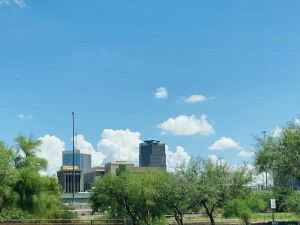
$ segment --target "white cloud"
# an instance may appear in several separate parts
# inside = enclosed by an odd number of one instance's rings
[[[185,102],[190,103],[196,103],[205,101],[207,98],[205,96],[201,95],[192,95],[190,96],[186,98],[185,97]]]
[[[239,157],[251,157],[255,155],[255,153],[250,151],[241,150],[238,154]]]
[[[138,132],[133,132],[128,129],[124,130],[123,130],[104,129],[101,135],[101,139],[98,143],[98,149],[102,152],[104,152],[109,160],[114,160],[112,161],[121,160],[125,160],[132,163],[138,164],[139,150],[139,143],[141,143],[142,142],[140,138],[141,134]]]
[[[278,127],[277,126],[273,132],[272,136],[275,138],[280,137],[283,131],[281,128]]]
[[[300,118],[295,118],[294,122],[295,122],[296,125],[300,125]]]
[[[216,141],[208,148],[211,150],[221,150],[233,148],[237,148],[239,147],[239,143],[235,142],[233,139],[226,137],[222,137]]]
[[[42,141],[42,145],[39,148],[40,151],[36,154],[40,157],[44,158],[49,161],[48,162],[48,167],[46,171],[46,175],[50,175],[51,176],[56,174],[56,173],[59,169],[62,164],[62,153],[65,149],[65,145],[63,141],[57,137],[56,136],[52,136],[47,134],[48,135],[43,136],[38,139]]]
[[[168,97],[168,92],[166,88],[165,87],[161,87],[156,89],[155,95],[157,99],[167,99]]]
[[[20,114],[16,117],[22,120],[29,120],[33,118],[31,115],[28,115]]]
[[[14,4],[21,8],[27,7],[26,6],[25,1],[23,0],[0,0],[0,6],[8,6],[12,4]]]
[[[220,158],[215,155],[209,155],[208,158],[210,160],[214,163],[218,163],[223,164],[227,163],[224,159]]]
[[[81,153],[89,154],[91,155],[92,163],[92,167],[97,166],[103,165],[102,164],[106,156],[102,153],[100,151],[96,151],[92,145],[92,144],[85,140],[84,136],[80,134],[78,136],[77,134],[75,141],[76,139],[76,148],[80,150]]]
[[[170,118],[157,126],[158,127],[164,132],[162,133],[170,133],[174,135],[194,135],[192,134],[208,135],[214,133],[214,129],[212,125],[207,120],[207,116],[203,115],[199,118],[193,115],[191,116],[181,115],[175,118]]]
[[[191,156],[187,153],[183,147],[179,146],[176,147],[176,151],[174,152],[169,150],[167,144],[166,147],[167,170],[171,172],[175,171],[176,167],[181,165],[183,163],[188,164],[191,158]]]

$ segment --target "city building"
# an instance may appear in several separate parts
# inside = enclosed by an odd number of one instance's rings
[[[117,161],[115,162],[110,162],[105,164],[105,172],[107,173],[111,173],[113,175],[117,175],[117,173],[119,169],[120,165],[122,165],[126,166],[126,169],[130,169],[131,167],[135,167],[135,165],[130,163],[128,163],[125,161]]]
[[[87,170],[83,173],[83,191],[91,191],[92,189],[92,184],[99,178],[105,174],[105,170],[104,167],[96,166],[98,167],[92,167],[91,169]]]
[[[62,191],[65,193],[72,193],[73,191],[73,166],[62,166],[58,172],[57,170],[57,175],[58,181],[62,188]],[[81,181],[82,183],[81,176],[81,171],[78,166],[74,166],[75,178],[75,184],[74,182],[75,188],[75,192],[79,192],[82,190],[81,186],[82,188]]]
[[[142,167],[153,167],[160,168],[166,170],[166,160],[165,145],[164,143],[160,143],[160,141],[154,140],[147,140],[143,142],[145,143],[140,143],[139,148],[139,166]]]
[[[80,150],[75,150],[74,153],[74,165],[79,167],[82,172],[91,168],[91,155],[89,154],[81,153]],[[73,152],[72,150],[62,151],[62,160],[63,166],[72,166],[73,164]]]

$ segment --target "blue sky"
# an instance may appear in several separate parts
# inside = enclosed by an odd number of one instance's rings
[[[170,0],[140,1],[107,1],[76,1],[0,0],[0,139],[11,145],[18,134],[33,135],[48,143],[43,146],[44,156],[57,166],[61,149],[71,149],[72,122],[71,111],[76,112],[76,131],[80,135],[78,147],[98,152],[99,162],[119,159],[136,160],[137,141],[153,138],[165,142],[169,148],[170,163],[191,156],[208,157],[212,155],[222,158],[233,164],[250,161],[253,150],[254,136],[265,130],[271,135],[275,129],[296,118],[299,112],[300,56],[300,4],[295,0],[281,1],[268,0],[212,1],[197,0],[185,1]],[[187,101],[192,94],[197,101],[193,103]],[[156,91],[163,91],[161,98],[156,98]]]

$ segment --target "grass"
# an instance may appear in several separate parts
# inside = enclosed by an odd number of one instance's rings
[[[275,213],[275,221],[300,221],[300,215],[297,215],[293,213]],[[184,222],[209,222],[209,218],[204,214],[190,214],[184,216]],[[272,221],[272,213],[256,213],[252,215],[251,222],[263,222]],[[226,219],[220,214],[216,214],[215,219],[216,223],[220,222],[229,223],[241,223],[241,220],[238,218],[232,218]],[[168,221],[172,223],[176,221],[174,219],[173,217],[169,217]]]

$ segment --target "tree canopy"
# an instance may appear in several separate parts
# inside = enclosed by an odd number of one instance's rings
[[[61,216],[60,188],[56,178],[41,175],[41,172],[47,168],[47,160],[37,157],[37,152],[41,142],[30,137],[28,138],[20,134],[15,140],[16,144],[12,147],[8,147],[2,142],[0,142],[0,213],[0,218],[57,218]]]
[[[274,186],[284,186],[291,187],[295,188],[299,182],[300,178],[300,126],[294,122],[290,122],[283,128],[281,134],[278,136],[267,136],[266,138],[262,138],[258,137],[256,141],[257,150],[255,156],[255,165],[259,173],[260,172],[266,172],[270,173],[273,179]]]

